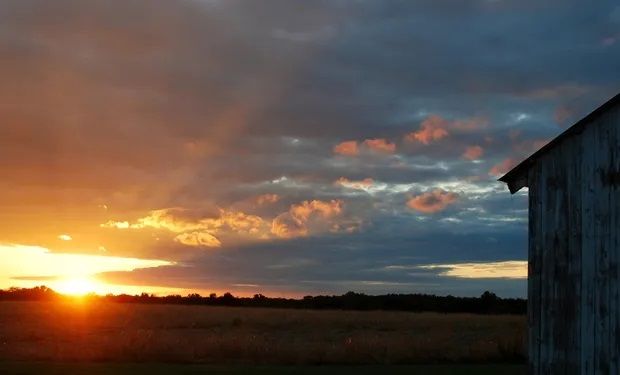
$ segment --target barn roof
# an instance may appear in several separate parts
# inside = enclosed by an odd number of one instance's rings
[[[498,180],[502,182],[507,183],[511,193],[514,194],[527,185],[527,172],[534,163],[538,159],[563,141],[563,140],[572,135],[581,133],[586,125],[597,117],[605,112],[620,102],[620,93],[619,93],[576,123],[519,164]]]

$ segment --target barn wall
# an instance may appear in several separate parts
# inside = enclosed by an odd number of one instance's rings
[[[528,316],[530,374],[620,374],[620,308],[618,268],[620,253],[620,108],[616,106],[587,125],[582,133],[568,137],[540,158],[527,173],[530,199],[529,241]]]

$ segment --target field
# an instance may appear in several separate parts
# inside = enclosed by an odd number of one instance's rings
[[[163,305],[120,304],[106,302],[0,302],[0,373],[38,373],[39,366],[44,366],[47,373],[82,373],[103,373],[112,366],[118,366],[109,373],[133,373],[137,372],[154,373],[152,363],[167,363],[175,368],[170,373],[199,373],[203,370],[217,374],[247,373],[248,365],[256,372],[262,369],[263,373],[286,373],[291,367],[275,367],[297,365],[295,373],[310,373],[318,366],[343,366],[360,365],[381,366],[407,365],[402,373],[416,373],[415,367],[424,373],[429,369],[412,365],[442,364],[432,373],[442,373],[441,368],[452,368],[456,364],[501,364],[502,372],[520,373],[525,351],[525,316],[492,316],[457,314],[390,312],[326,311]],[[472,373],[495,373],[496,367],[471,367]],[[393,367],[391,373],[398,373],[398,367]]]

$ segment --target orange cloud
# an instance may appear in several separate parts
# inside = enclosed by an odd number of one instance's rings
[[[451,121],[437,115],[429,115],[420,125],[420,130],[405,135],[405,139],[410,142],[419,142],[426,145],[449,136],[451,130],[463,131],[468,132],[484,128],[488,126],[488,121],[484,118],[478,117],[462,120],[455,120]]]
[[[499,176],[503,175],[508,172],[517,165],[516,161],[510,158],[504,160],[500,163],[494,166],[490,169],[489,174],[495,176]]]
[[[127,229],[131,227],[130,223],[127,221],[115,221],[111,220],[107,222],[99,225],[101,226],[99,227],[106,228]]]
[[[303,222],[297,220],[289,213],[283,213],[275,218],[272,222],[271,233],[281,238],[287,238],[304,237],[308,235],[308,229]]]
[[[196,247],[220,247],[224,243],[230,241],[245,241],[269,238],[273,235],[282,238],[290,238],[310,235],[314,233],[337,232],[351,232],[360,226],[359,221],[336,220],[343,212],[343,201],[339,200],[324,201],[320,200],[311,200],[291,205],[287,211],[268,221],[258,216],[234,210],[221,209],[208,215],[204,211],[179,208],[160,209],[151,211],[147,216],[140,218],[133,223],[125,221],[108,221],[100,226],[107,228],[138,230],[148,228],[165,230],[174,234],[173,240],[184,245]],[[275,194],[262,197],[267,201],[274,201]]]
[[[219,220],[217,223],[217,227],[226,226],[235,233],[243,233],[254,234],[259,232],[261,227],[263,224],[263,220],[260,216],[246,214],[239,211],[231,211],[221,210]]]
[[[190,232],[182,233],[178,235],[174,238],[174,241],[188,246],[205,247],[220,247],[221,243],[219,239],[213,235],[209,233],[200,231]]]
[[[463,158],[470,160],[478,160],[482,157],[484,153],[484,149],[482,147],[475,145],[477,146],[471,146],[467,147],[463,155]]]
[[[257,204],[261,205],[268,204],[276,203],[279,199],[279,196],[276,194],[265,194],[258,196],[256,199]]]
[[[222,244],[216,235],[220,234],[233,233],[239,235],[257,235],[264,234],[267,230],[266,224],[261,217],[237,211],[220,209],[218,213],[211,217],[205,217],[204,213],[181,208],[170,208],[151,211],[148,215],[131,224],[126,221],[109,221],[101,226],[106,228],[127,229],[140,229],[149,228],[165,230],[177,234],[174,241],[190,246],[199,246],[218,247]]]
[[[19,245],[15,244],[0,244],[0,289],[8,288],[12,286],[27,287],[33,287],[41,284],[41,279],[45,279],[45,283],[50,287],[60,292],[76,292],[75,288],[69,288],[70,284],[76,280],[95,280],[96,275],[109,272],[128,272],[139,269],[174,265],[175,263],[169,261],[153,259],[142,259],[130,257],[109,256],[88,254],[64,253],[56,252],[44,247]],[[110,293],[110,289],[114,290],[118,286],[95,282],[88,286],[93,288],[82,292]]]
[[[192,218],[187,215],[189,211],[181,208],[168,208],[149,211],[148,215],[139,219],[135,222],[110,220],[98,226],[103,228],[126,229],[142,229],[147,228],[162,229],[177,233],[198,229],[202,227],[197,218]]]
[[[316,214],[326,218],[340,214],[344,203],[340,200],[332,200],[328,202],[317,200],[310,201],[305,201],[300,204],[292,205],[289,212],[295,217],[307,222],[311,215]]]
[[[371,178],[366,178],[362,180],[357,181],[349,179],[342,177],[335,181],[335,185],[339,185],[351,189],[360,190],[364,190],[370,187],[374,184],[374,180]]]
[[[449,134],[447,130],[447,121],[436,115],[431,115],[420,124],[420,129],[405,136],[405,139],[410,142],[417,141],[426,145],[427,145],[434,141],[437,141],[448,136]]]
[[[135,224],[130,224],[130,228],[135,229],[150,228],[167,230],[176,233],[178,233],[202,229],[204,228],[204,223],[201,223],[192,211],[181,208],[169,208],[165,209],[152,210],[147,217],[139,218]]]
[[[372,152],[388,154],[393,154],[396,150],[396,144],[388,141],[387,139],[381,138],[377,138],[373,139],[367,139],[360,143],[366,148]],[[349,156],[355,156],[359,155],[360,151],[360,146],[358,141],[345,141],[333,147],[333,152],[337,154]]]
[[[358,143],[357,141],[346,141],[334,146],[333,151],[334,153],[347,156],[355,156],[359,154],[359,150]]]
[[[271,232],[275,235],[282,238],[290,238],[307,236],[311,230],[316,232],[327,231],[334,228],[334,224],[328,219],[341,215],[343,208],[343,202],[340,200],[322,201],[318,200],[313,200],[291,205],[288,212],[279,215],[273,220],[272,225]]]
[[[488,128],[488,120],[483,117],[473,117],[473,118],[462,120],[455,120],[450,123],[450,128],[462,131],[473,131]]]
[[[390,154],[394,153],[396,149],[396,145],[390,142],[383,138],[377,138],[375,139],[368,139],[364,141],[364,145],[368,147],[371,150],[375,152]]]
[[[420,212],[429,214],[438,212],[443,210],[456,201],[458,197],[457,193],[447,192],[441,189],[435,189],[435,190],[421,194],[412,198],[407,202],[407,206]]]

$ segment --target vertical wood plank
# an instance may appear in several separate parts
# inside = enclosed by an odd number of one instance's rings
[[[528,258],[528,329],[528,352],[529,374],[536,375],[540,375],[540,351],[541,291],[541,253],[542,249],[541,244],[541,204],[542,198],[541,194],[540,173],[540,164],[536,164],[530,171],[528,179],[529,191]]]
[[[581,294],[581,308],[582,314],[580,335],[581,339],[581,375],[594,375],[595,343],[595,311],[594,307],[595,283],[595,266],[596,252],[593,245],[594,223],[594,213],[592,203],[595,195],[594,188],[594,151],[592,146],[594,139],[592,132],[586,130],[580,135],[583,146],[581,161],[582,189],[582,232],[581,257],[582,261]]]
[[[610,337],[609,330],[610,326],[609,305],[610,296],[609,289],[609,249],[607,243],[609,236],[609,230],[607,226],[609,222],[609,195],[605,193],[604,175],[606,171],[606,162],[609,156],[608,133],[607,127],[602,124],[595,123],[590,125],[589,130],[594,133],[594,164],[593,187],[595,193],[592,200],[594,215],[594,244],[596,255],[596,268],[595,282],[596,286],[595,299],[596,324],[595,329],[595,372],[601,374],[609,374],[609,355]]]
[[[567,239],[566,243],[568,260],[566,274],[566,281],[564,299],[564,308],[566,312],[565,322],[567,335],[565,344],[566,352],[566,364],[565,373],[572,375],[580,374],[581,366],[581,312],[581,238],[582,234],[581,219],[582,204],[581,199],[582,184],[581,175],[581,157],[583,150],[581,138],[575,137],[568,140],[561,156],[567,161],[566,170],[566,196],[567,228],[566,233]]]
[[[568,287],[568,265],[570,258],[568,251],[568,218],[570,214],[568,210],[568,199],[567,174],[573,153],[567,152],[569,140],[567,140],[557,146],[550,155],[552,159],[548,163],[553,166],[549,171],[549,189],[553,199],[549,203],[549,212],[554,214],[548,216],[549,221],[548,229],[550,233],[549,241],[546,245],[546,249],[552,258],[552,277],[549,282],[552,286],[550,301],[551,310],[553,314],[550,318],[552,351],[551,352],[551,374],[566,374],[568,357],[568,341],[570,336],[572,308],[568,302],[573,300],[572,291]]]
[[[554,158],[548,154],[541,157],[541,180],[543,183],[542,193],[543,197],[542,204],[542,246],[541,299],[541,347],[540,351],[541,361],[541,374],[551,374],[554,366],[554,319],[556,316],[556,305],[554,301],[555,295],[555,257],[553,243],[555,236],[555,226],[557,211],[555,208],[556,204],[557,192],[553,185],[555,184],[554,177]]]
[[[610,338],[609,347],[609,369],[610,373],[616,374],[620,373],[620,366],[619,362],[620,350],[620,314],[619,305],[620,301],[619,290],[619,272],[618,268],[619,256],[618,238],[620,230],[620,222],[618,222],[620,207],[618,184],[613,183],[613,177],[606,185],[606,192],[609,205],[609,212],[607,225],[608,231],[606,245],[608,249],[609,259],[609,284],[610,288],[609,301],[609,334]],[[620,110],[616,108],[609,113],[605,122],[608,134],[606,148],[608,151],[606,166],[607,173],[611,177],[620,170]]]

